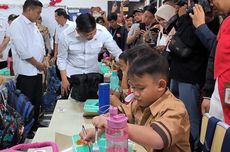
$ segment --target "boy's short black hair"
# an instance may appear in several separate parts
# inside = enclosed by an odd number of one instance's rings
[[[59,8],[55,10],[55,14],[56,12],[58,16],[62,16],[67,19],[69,18],[69,17],[65,9],[61,8]]]
[[[81,14],[77,17],[76,22],[77,28],[79,31],[87,33],[93,31],[95,28],[96,30],[96,21],[95,19],[91,14],[87,13],[85,14]]]
[[[108,21],[112,21],[112,20],[116,21],[118,17],[117,14],[118,13],[112,13],[108,15],[107,19]]]
[[[154,76],[159,76],[167,81],[168,80],[169,68],[167,59],[163,56],[153,51],[152,53],[149,53],[138,57],[130,64],[128,72],[128,76],[136,76],[140,77],[146,74],[153,76],[153,79],[157,78]]]
[[[127,63],[131,64],[133,61],[134,60],[139,56],[145,55],[149,53],[155,52],[155,50],[150,47],[149,46],[145,44],[140,44],[142,45],[138,45],[121,53],[119,57],[119,59],[125,60],[124,61]]]
[[[24,3],[23,8],[23,12],[25,12],[30,6],[33,10],[35,7],[43,7],[43,5],[40,1],[36,0],[26,0]]]

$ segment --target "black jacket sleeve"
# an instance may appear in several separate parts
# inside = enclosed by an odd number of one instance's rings
[[[212,93],[213,93],[215,84],[214,75],[214,59],[216,50],[217,42],[215,39],[213,46],[213,48],[211,50],[210,55],[208,61],[208,63],[206,73],[206,79],[203,89],[203,96],[206,97],[211,97]]]

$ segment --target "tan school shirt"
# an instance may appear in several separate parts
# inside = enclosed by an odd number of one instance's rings
[[[143,145],[145,149],[149,152],[163,151],[164,152],[190,152],[190,146],[189,142],[190,128],[189,117],[183,102],[177,99],[168,89],[162,96],[151,105],[144,109],[139,105],[137,101],[132,102],[127,105],[124,104],[119,107],[119,109],[122,113],[126,114],[129,123],[135,124],[143,126],[151,126],[161,137],[164,143],[164,148],[161,150],[155,150],[151,147],[148,147]]]

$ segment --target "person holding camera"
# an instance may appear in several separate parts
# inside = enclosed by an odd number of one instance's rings
[[[218,12],[216,8],[212,8],[212,13],[208,13],[209,18],[205,17],[205,13],[201,5],[197,4],[193,7],[193,14],[191,13],[189,14],[192,19],[194,27],[196,28],[196,34],[199,38],[203,44],[210,52],[207,68],[206,73],[206,80],[203,89],[202,88],[203,94],[203,98],[201,106],[201,110],[202,114],[207,113],[220,119],[220,120],[224,120],[223,115],[223,111],[221,105],[222,104],[218,101],[219,97],[218,93],[214,92],[215,81],[214,78],[214,60],[216,49],[217,42],[216,39],[216,34],[219,29],[219,25],[215,27],[217,28],[214,34],[205,23],[208,22],[207,19],[216,21],[217,23],[216,25],[220,24],[219,16],[218,15],[222,13]],[[210,3],[212,7],[213,5],[214,4]],[[209,102],[211,101],[212,103]]]
[[[157,24],[151,28],[150,29],[151,33],[150,34],[146,36],[145,40],[151,44],[150,47],[153,43],[155,45],[151,47],[155,47],[158,51],[159,53],[163,53],[168,43],[171,38],[175,33],[176,32],[174,27],[177,17],[176,9],[172,6],[165,4],[158,8],[158,9],[156,13],[155,14],[155,18],[158,23],[159,24]]]
[[[201,119],[199,103],[200,101],[200,95],[201,89],[205,83],[205,79],[206,69],[210,52],[202,43],[198,37],[195,33],[196,29],[193,24],[192,20],[189,15],[188,8],[191,7],[185,4],[179,8],[178,13],[179,19],[178,17],[177,32],[172,38],[173,41],[169,44],[169,48],[171,52],[171,60],[170,75],[171,81],[170,88],[174,95],[183,101],[186,107],[190,117],[191,131],[191,135],[190,142],[192,151],[199,151],[199,143],[200,125]],[[211,31],[215,33],[216,23],[213,21],[209,21],[207,25]],[[186,54],[179,54],[175,48],[179,48],[179,51],[182,52],[186,51]]]

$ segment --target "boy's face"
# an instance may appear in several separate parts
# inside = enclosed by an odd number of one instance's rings
[[[145,74],[144,75],[140,77],[136,76],[129,77],[129,84],[132,89],[135,96],[135,98],[142,107],[147,107],[154,103],[162,94],[165,90],[166,86],[166,81],[162,79],[156,80],[153,79],[151,75]]]

